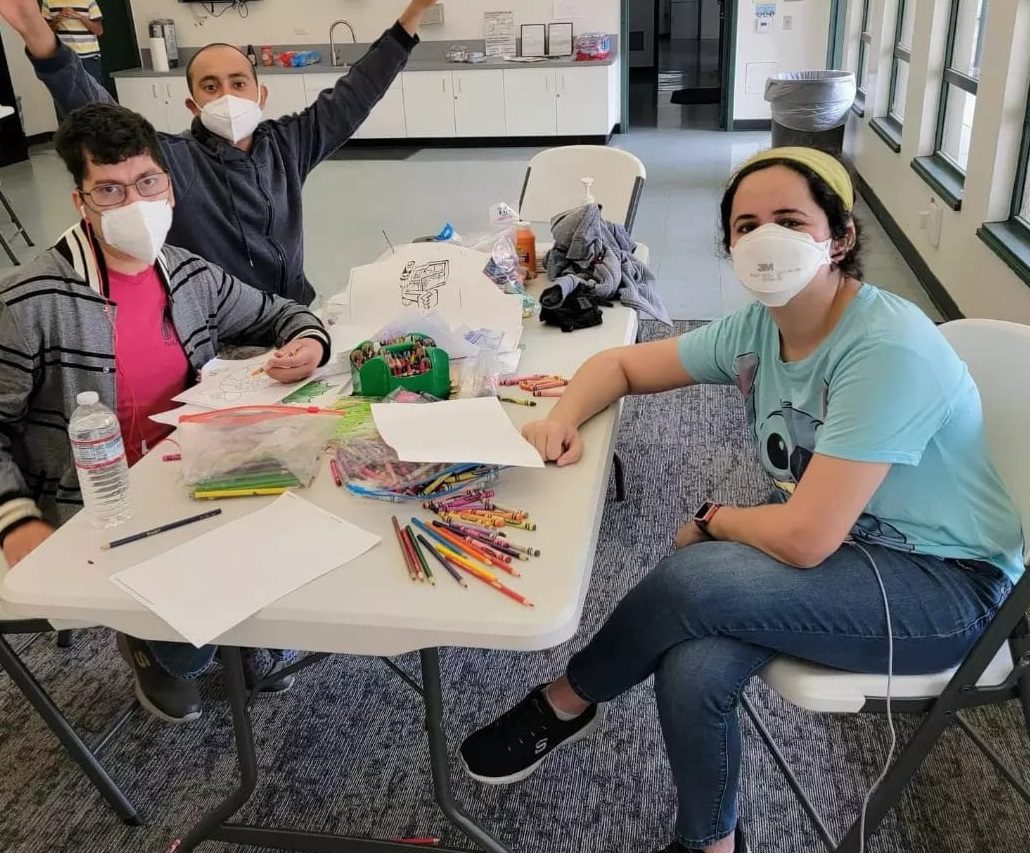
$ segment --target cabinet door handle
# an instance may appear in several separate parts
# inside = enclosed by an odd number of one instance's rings
[[[152,87],[152,94],[155,99],[159,97],[157,89],[157,84],[153,82]]]
[[[166,84],[165,89],[166,87],[166,92],[169,99],[173,98],[172,97],[171,89],[170,84]]]
[[[442,91],[443,93],[447,93],[447,85],[446,78],[442,76],[441,81],[442,87]]]
[[[459,94],[463,93],[463,82],[461,78],[458,78],[457,81],[458,92]]]
[[[549,94],[550,90],[549,81],[549,76],[545,76],[544,79],[545,85],[545,89]]]

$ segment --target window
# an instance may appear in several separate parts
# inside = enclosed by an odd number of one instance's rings
[[[888,117],[897,122],[899,126],[903,124],[910,66],[916,0],[899,0],[898,16],[891,74],[888,109]]]
[[[1004,260],[1023,281],[1030,285],[1030,95],[1028,95],[1025,120],[1010,214],[1010,218],[1006,221],[985,223],[977,232],[978,236]]]
[[[911,61],[911,49],[914,24],[914,9],[916,0],[898,0],[888,100],[886,116],[875,118],[871,123],[872,129],[896,152],[900,152],[910,65]]]
[[[947,58],[942,83],[934,155],[917,159],[912,165],[940,194],[953,210],[960,209],[975,111],[984,33],[989,0],[951,0],[952,4],[947,43]]]
[[[862,9],[860,35],[858,49],[858,61],[856,74],[857,84],[856,108],[860,115],[864,114],[864,108],[866,92],[866,86],[868,79],[868,61],[870,49],[872,42],[872,35],[870,27],[870,10],[871,0],[862,0]]]

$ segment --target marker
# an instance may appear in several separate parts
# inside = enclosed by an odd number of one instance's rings
[[[118,539],[101,546],[101,550],[109,550],[127,544],[142,540],[158,534],[170,531],[197,522],[222,514],[221,508],[166,524],[149,530]]]

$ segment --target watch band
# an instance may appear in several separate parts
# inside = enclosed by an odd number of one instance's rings
[[[709,531],[708,529],[710,523],[722,505],[714,502],[705,502],[698,510],[695,514],[693,519],[698,528],[708,536]]]

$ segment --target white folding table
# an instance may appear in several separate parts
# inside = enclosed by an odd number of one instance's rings
[[[383,538],[381,543],[366,554],[286,596],[220,637],[241,773],[240,785],[185,835],[177,851],[187,853],[205,839],[311,853],[410,851],[410,846],[390,842],[226,823],[249,799],[257,784],[257,765],[240,649],[244,647],[287,648],[312,652],[299,666],[328,654],[388,656],[420,651],[422,684],[400,674],[424,699],[435,798],[447,818],[485,851],[508,853],[508,849],[459,808],[452,795],[446,738],[443,730],[439,648],[451,646],[527,651],[554,647],[575,635],[590,578],[618,424],[619,406],[612,406],[583,427],[584,454],[580,464],[560,469],[508,469],[495,484],[499,503],[527,508],[538,525],[537,532],[512,531],[512,538],[542,549],[542,557],[519,564],[524,576],[507,580],[536,605],[526,608],[478,582],[462,588],[441,573],[435,586],[410,582],[391,527],[390,515],[428,517],[418,504],[392,504],[356,497],[335,486],[326,469],[302,496]],[[173,629],[106,579],[110,574],[177,545],[205,531],[263,507],[270,498],[221,500],[222,516],[110,551],[99,549],[113,534],[92,528],[80,512],[6,576],[0,591],[4,609],[16,618],[43,618],[104,625],[143,639],[182,641]],[[637,330],[636,312],[618,305],[605,311],[602,326],[566,334],[531,320],[523,337],[526,348],[519,374],[554,373],[570,376],[590,355],[607,348],[634,342]],[[196,513],[198,507],[177,477],[178,464],[161,462],[164,444],[133,468],[130,476],[133,519],[118,532],[121,536]],[[516,424],[544,416],[555,401],[541,398],[536,408],[506,405]]]

